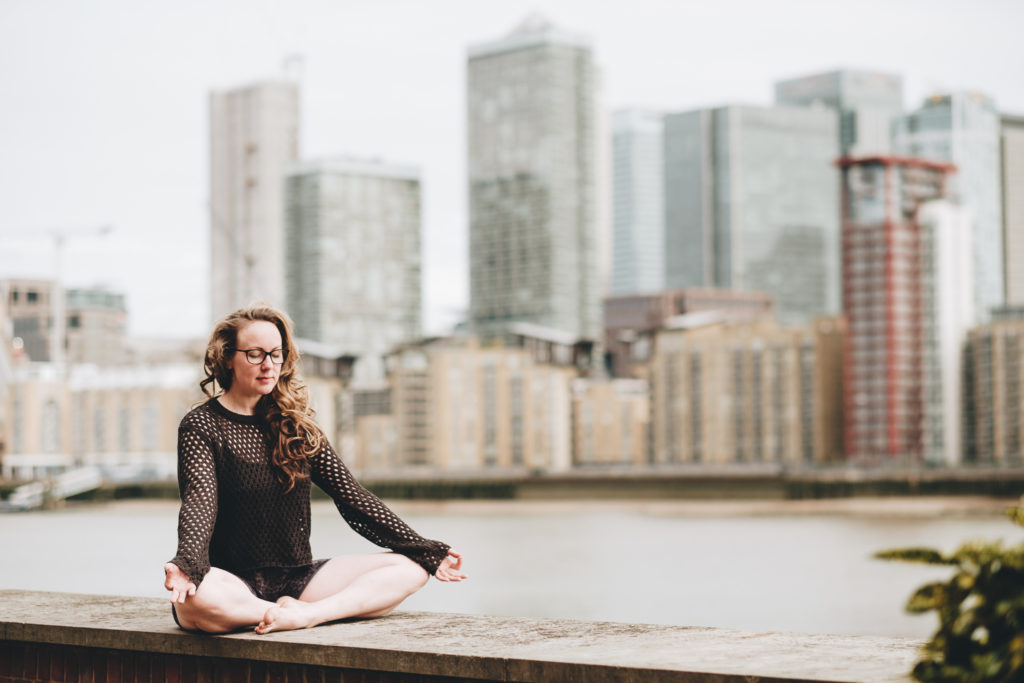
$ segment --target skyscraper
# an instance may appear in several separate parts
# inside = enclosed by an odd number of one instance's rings
[[[664,289],[663,117],[662,113],[637,110],[621,110],[612,115],[612,174],[613,212],[612,293],[618,295],[656,292]]]
[[[421,334],[421,191],[418,170],[407,167],[344,159],[293,164],[287,172],[286,256],[287,270],[286,302],[298,336],[337,346],[341,351],[358,356],[353,380],[360,385],[384,380],[382,358],[394,346],[411,341]]]
[[[842,244],[843,280],[843,310],[848,323],[847,348],[844,357],[844,436],[846,457],[865,462],[955,460],[958,449],[960,350],[973,312],[969,286],[971,265],[965,243],[969,238],[962,213],[947,202],[933,202],[947,197],[947,176],[953,166],[914,158],[871,157],[843,160],[843,225]]]
[[[839,139],[840,153],[844,156],[861,156],[891,153],[892,121],[903,113],[902,79],[898,75],[852,70],[840,70],[781,81],[775,84],[775,100],[779,105],[824,106],[839,112]]]
[[[1015,116],[1003,115],[1001,119],[1001,188],[1003,221],[1005,292],[1007,305],[1024,305],[1024,116]]]
[[[775,297],[780,322],[805,324],[817,315],[838,313],[838,176],[833,164],[838,156],[837,114],[828,108],[728,106],[667,115],[664,123],[666,288],[712,287],[764,291]]]
[[[284,303],[283,219],[284,168],[299,155],[298,85],[288,81],[268,81],[230,90],[210,93],[210,197],[211,315],[214,320],[255,300],[264,300],[279,307]]]
[[[957,171],[954,183],[960,202],[972,214],[973,234],[975,315],[979,321],[988,320],[990,309],[1001,305],[1004,300],[1003,262],[1003,226],[1001,214],[999,150],[1000,122],[993,103],[988,97],[974,93],[955,93],[928,98],[918,110],[898,119],[894,125],[894,150],[902,155],[955,164]]]
[[[588,41],[565,33],[536,18],[530,18],[505,38],[471,47],[468,54],[467,93],[468,161],[470,220],[470,321],[474,331],[484,337],[500,336],[513,322],[526,322],[562,331],[580,338],[600,341],[602,277],[598,200],[599,131],[596,96],[596,71]]]

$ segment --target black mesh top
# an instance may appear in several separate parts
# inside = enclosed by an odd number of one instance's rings
[[[233,573],[263,567],[289,567],[309,565],[312,561],[310,546],[310,482],[315,483],[330,496],[348,524],[371,542],[407,556],[433,576],[450,546],[420,536],[356,481],[329,444],[308,462],[310,478],[298,479],[287,494],[270,460],[266,421],[263,417],[241,415],[227,410],[214,398],[188,412],[179,425],[178,476],[182,503],[179,514],[177,555],[171,560],[198,586],[212,565]]]

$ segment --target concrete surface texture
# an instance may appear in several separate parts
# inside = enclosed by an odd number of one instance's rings
[[[249,632],[214,637],[187,633],[174,626],[167,601],[159,599],[4,590],[0,591],[0,640],[286,663],[432,676],[515,681],[693,681],[710,682],[789,681],[870,682],[907,681],[922,642],[906,639],[778,633],[761,633],[709,628],[466,615],[399,611],[385,618],[332,623],[307,630],[259,635]]]

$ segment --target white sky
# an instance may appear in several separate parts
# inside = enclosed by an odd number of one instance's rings
[[[906,107],[915,109],[926,94],[966,88],[990,95],[1002,111],[1024,114],[1024,3],[1017,0],[777,0],[773,2],[737,0],[559,0],[548,2],[465,0],[294,0],[290,1],[0,0],[0,276],[52,276],[56,271],[52,240],[38,233],[50,228],[73,230],[113,223],[111,235],[70,238],[64,251],[63,272],[68,285],[105,284],[128,294],[130,332],[141,336],[204,336],[208,333],[207,92],[283,73],[283,61],[290,53],[303,55],[301,152],[307,158],[348,154],[419,166],[424,188],[424,295],[426,331],[439,332],[456,320],[467,304],[467,215],[465,183],[464,96],[466,46],[503,36],[529,14],[539,12],[563,29],[591,37],[602,72],[606,107],[642,106],[672,111],[734,103],[770,104],[775,80],[841,68],[878,70],[903,75]]]

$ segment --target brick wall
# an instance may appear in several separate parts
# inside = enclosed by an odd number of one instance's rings
[[[0,641],[0,683],[56,682],[81,683],[186,683],[194,681],[198,683],[452,683],[458,681],[480,681],[475,679],[415,675],[233,659],[30,643],[14,641]]]

